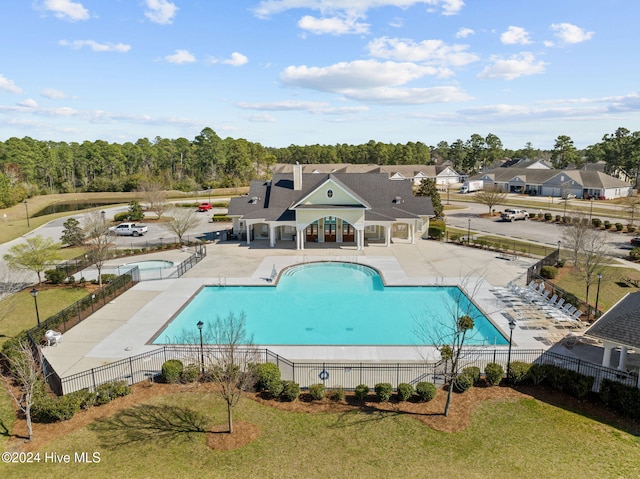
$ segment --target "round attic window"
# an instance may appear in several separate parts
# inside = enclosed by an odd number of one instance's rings
[[[327,196],[328,198],[332,198],[333,196],[333,190],[329,189],[327,192]]]

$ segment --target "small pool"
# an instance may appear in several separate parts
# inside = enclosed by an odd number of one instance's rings
[[[148,261],[143,261],[128,263],[118,266],[119,271],[125,271],[132,268],[137,266],[141,272],[146,271],[152,271],[165,269],[170,268],[174,266],[174,262],[165,260],[146,260]]]
[[[253,343],[259,345],[322,345],[343,346],[366,345],[389,346],[413,346],[420,342],[415,332],[417,321],[429,321],[436,325],[451,323],[452,312],[459,311],[472,317],[475,324],[472,334],[468,334],[467,344],[480,345],[503,345],[509,343],[496,327],[457,286],[385,286],[377,270],[358,264],[333,262],[298,265],[284,271],[276,286],[206,286],[155,336],[154,344],[188,344],[193,342],[198,333],[196,324],[200,321],[211,323],[218,317],[225,318],[231,313],[237,316],[244,314],[247,333],[253,336]]]

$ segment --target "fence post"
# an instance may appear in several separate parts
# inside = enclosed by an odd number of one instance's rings
[[[134,373],[133,368],[132,359],[133,358],[129,357],[129,363],[130,367],[131,379],[130,385],[131,385],[135,384],[134,377]]]

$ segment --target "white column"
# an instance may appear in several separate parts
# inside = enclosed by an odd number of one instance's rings
[[[619,361],[617,369],[623,371],[625,370],[626,366],[627,355],[628,349],[626,346],[622,346],[621,348]]]
[[[411,239],[411,244],[415,244],[415,223],[411,223],[409,226],[409,231]]]
[[[389,226],[384,227],[385,242],[385,246],[389,247],[391,242],[391,239],[392,225],[387,225]]]
[[[276,226],[273,224],[269,224],[269,233],[270,247],[275,247],[276,243]]]
[[[614,346],[614,344],[609,342],[603,342],[604,350],[603,355],[602,366],[606,367],[610,367],[611,357],[611,352]]]
[[[249,224],[248,222],[245,222],[246,230],[246,244],[249,245],[250,245],[251,241],[250,242],[252,227],[253,229],[253,224]]]
[[[297,228],[297,237],[298,245],[297,249],[300,250],[304,250],[304,244],[305,240],[304,236],[305,232],[305,228],[301,229]]]

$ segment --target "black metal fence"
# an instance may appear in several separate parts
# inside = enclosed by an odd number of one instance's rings
[[[540,277],[541,271],[543,266],[554,266],[558,264],[560,258],[559,253],[559,249],[555,249],[554,251],[527,269],[527,284],[531,282],[534,278]]]
[[[395,388],[401,383],[415,384],[422,381],[442,384],[446,370],[446,362],[399,362],[395,363],[331,362],[314,362],[294,363],[267,349],[252,349],[252,356],[257,361],[272,362],[280,368],[282,378],[295,381],[304,389],[313,384],[322,383],[328,388],[340,387],[350,391],[360,384],[366,384],[372,389],[377,383],[388,382]],[[161,374],[162,363],[170,359],[177,359],[186,364],[194,364],[208,368],[215,364],[220,348],[209,346],[186,345],[182,346],[164,346],[142,354],[59,379],[60,393],[64,394],[85,388],[92,389],[103,383],[122,379],[130,385],[155,378]],[[543,350],[522,350],[512,349],[510,360],[542,364],[552,364],[584,374],[595,378],[593,390],[598,391],[602,379],[610,379],[631,386],[638,386],[638,379],[636,375]],[[459,368],[476,366],[483,370],[488,363],[499,363],[507,370],[508,349],[465,349]]]

